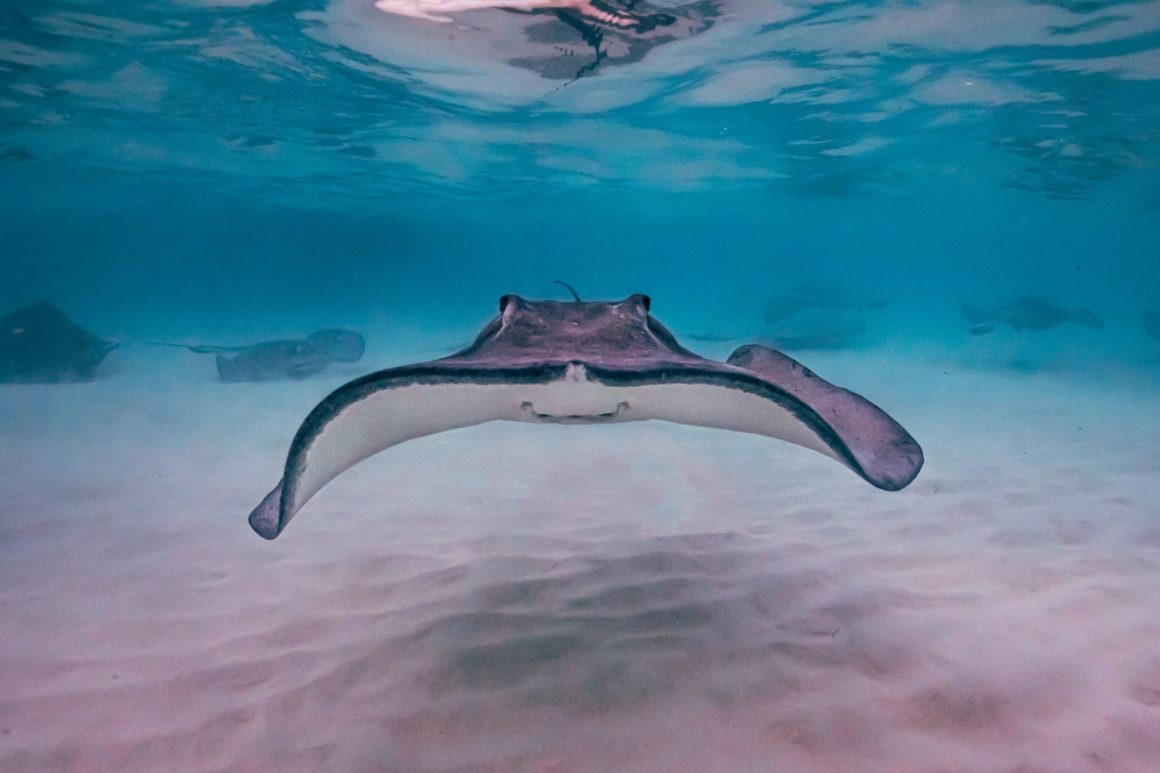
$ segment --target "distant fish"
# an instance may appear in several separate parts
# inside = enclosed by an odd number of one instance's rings
[[[105,341],[87,332],[75,324],[56,306],[47,302],[39,302],[15,311],[0,319],[0,382],[32,383],[84,382],[93,380],[97,368],[111,351],[120,345],[116,342]]]
[[[1142,310],[1142,319],[1145,330],[1149,336],[1160,342],[1160,310],[1153,308]]]
[[[287,378],[300,379],[319,373],[333,362],[358,362],[365,352],[365,339],[358,333],[341,329],[325,329],[314,332],[302,340],[277,340],[246,346],[227,346],[146,341],[151,344],[184,348],[198,354],[214,354],[220,379],[224,382],[262,381]]]
[[[964,305],[961,310],[962,315],[972,326],[968,329],[972,334],[979,335],[992,332],[999,323],[1004,322],[1016,330],[1045,331],[1070,322],[1094,329],[1102,329],[1105,323],[1093,312],[1085,308],[1073,309],[1062,309],[1046,298],[1040,297],[1023,297],[992,310],[982,310],[969,305]]]

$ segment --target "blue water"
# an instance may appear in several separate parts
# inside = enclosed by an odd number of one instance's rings
[[[1122,316],[1135,330],[1108,330],[1108,336],[1139,334],[1135,311],[1160,295],[1158,151],[1160,8],[1156,3],[810,4],[702,2],[675,9],[705,26],[626,63],[612,55],[574,81],[514,65],[533,27],[553,29],[563,42],[539,59],[587,62],[592,51],[556,17],[480,9],[440,25],[377,11],[369,2],[84,3],[8,1],[0,18],[2,260],[1,307],[49,298],[91,327],[125,335],[246,326],[273,316],[363,321],[389,309],[484,318],[504,291],[549,298],[562,277],[597,299],[646,290],[658,300],[657,312],[702,328],[724,313],[730,328],[758,323],[765,298],[801,282],[840,282],[916,308],[914,320],[955,313],[963,301],[997,302],[1032,293]]]
[[[602,0],[604,9],[657,26],[626,31],[580,7],[458,0],[368,0],[0,0],[0,313],[48,300],[90,332],[118,343],[89,384],[0,384],[0,704],[0,768],[16,770],[736,771],[1143,771],[1160,756],[1155,600],[1160,588],[1158,405],[1160,294],[1160,0],[832,2]],[[884,406],[923,443],[928,465],[907,491],[883,495],[821,456],[759,437],[663,425],[575,428],[493,424],[415,441],[364,464],[327,489],[275,544],[250,534],[244,517],[276,480],[299,422],[333,387],[376,368],[438,357],[470,342],[505,293],[566,301],[566,280],[588,301],[648,293],[653,314],[693,348],[720,359],[743,341],[766,341]],[[219,385],[210,359],[145,341],[245,344],[324,328],[347,327],[367,335],[367,357],[300,381]],[[1019,330],[999,313],[984,331],[961,308],[997,309],[1024,296],[1091,313],[1105,323]]]

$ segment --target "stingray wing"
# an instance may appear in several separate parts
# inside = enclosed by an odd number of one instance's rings
[[[811,433],[829,449],[829,453],[874,486],[889,491],[900,490],[914,480],[923,465],[924,457],[920,445],[900,424],[879,407],[855,393],[827,382],[793,359],[773,349],[758,345],[746,345],[736,350],[726,362],[755,375],[786,398],[772,400],[781,404],[809,429]]]
[[[924,461],[920,446],[898,422],[862,396],[827,382],[790,357],[765,346],[750,344],[737,349],[723,365],[708,361],[674,364],[648,371],[589,368],[590,376],[616,392],[604,402],[625,406],[620,419],[652,419],[763,435],[809,448],[837,460],[877,488],[896,492],[915,479]]]
[[[652,419],[766,435],[810,448],[836,459],[878,488],[897,491],[917,476],[923,460],[919,445],[896,421],[862,397],[824,381],[792,359],[764,346],[750,345],[738,349],[725,365],[692,357],[649,364],[610,366],[579,362],[536,364],[514,367],[487,366],[451,359],[380,371],[340,387],[315,408],[297,432],[287,459],[283,479],[250,515],[250,524],[260,536],[273,540],[310,497],[341,472],[377,452],[410,439],[495,420],[565,423],[594,423]]]
[[[393,445],[424,436],[501,419],[518,420],[525,418],[528,388],[561,379],[566,367],[535,366],[507,368],[465,366],[438,362],[394,368],[374,373],[346,384],[324,399],[307,417],[292,442],[281,481],[248,517],[251,527],[260,535],[270,540],[278,536],[295,513],[330,480],[357,463]]]

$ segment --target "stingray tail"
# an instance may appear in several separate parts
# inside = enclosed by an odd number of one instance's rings
[[[561,280],[557,279],[552,281],[566,288],[570,292],[573,297],[575,302],[580,303],[582,302],[581,298],[576,290],[568,283]]]
[[[1105,325],[1102,319],[1093,312],[1087,309],[1078,309],[1071,312],[1069,316],[1070,320],[1081,325],[1094,329],[1102,329]]]
[[[237,371],[237,367],[231,359],[218,353],[215,358],[218,371],[221,381],[229,383],[236,382],[241,380]]]

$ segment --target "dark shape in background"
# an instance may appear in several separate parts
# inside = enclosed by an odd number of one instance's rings
[[[1160,309],[1150,308],[1142,311],[1141,315],[1144,328],[1147,334],[1155,340],[1160,341]]]
[[[47,302],[38,302],[10,313],[0,321],[0,382],[19,383],[54,383],[91,381],[95,376],[96,369],[119,343],[103,340],[89,333],[75,324],[56,306]]]
[[[979,335],[993,332],[997,324],[1004,322],[1016,330],[1045,331],[1070,322],[1094,329],[1102,329],[1105,323],[1093,312],[1087,308],[1063,309],[1044,297],[1023,297],[992,310],[983,310],[970,305],[963,305],[961,315],[973,325],[969,330],[972,334]]]
[[[759,339],[777,347],[789,349],[830,349],[849,346],[869,329],[869,310],[885,307],[885,302],[850,298],[842,288],[822,285],[805,285],[791,288],[784,293],[768,300],[762,309],[766,327]]]
[[[222,382],[264,381],[289,378],[300,379],[319,373],[332,363],[339,362],[350,363],[359,361],[365,352],[365,338],[359,333],[342,329],[323,329],[310,334],[304,339],[278,340],[243,346],[232,346],[146,341],[150,344],[183,348],[198,354],[215,354],[218,372]]]

